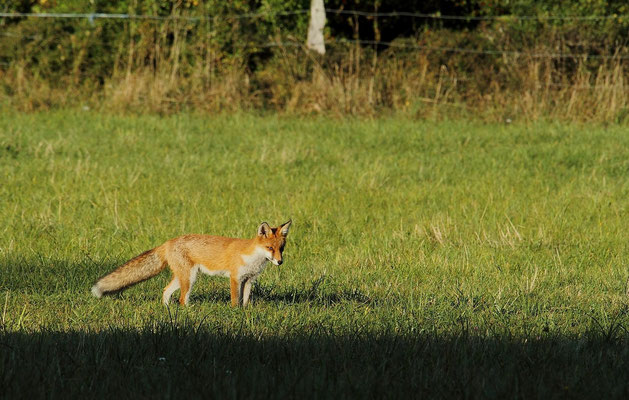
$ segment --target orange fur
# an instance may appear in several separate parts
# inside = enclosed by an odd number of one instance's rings
[[[92,292],[97,298],[105,294],[122,290],[158,274],[168,265],[174,277],[164,290],[163,301],[166,305],[174,291],[180,289],[179,304],[188,304],[189,295],[199,272],[215,275],[230,276],[231,302],[233,306],[248,304],[252,284],[264,268],[267,261],[271,261],[277,265],[282,264],[282,254],[291,221],[272,229],[266,222],[259,226],[257,235],[251,239],[241,239],[207,235],[185,235],[170,240],[161,245],[138,256],[119,267],[114,271],[98,280],[92,288]]]

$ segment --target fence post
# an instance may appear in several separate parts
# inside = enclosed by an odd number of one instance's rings
[[[325,55],[325,46],[323,34],[323,30],[326,20],[324,3],[323,0],[311,0],[309,29],[308,30],[306,48],[313,50],[322,55]]]

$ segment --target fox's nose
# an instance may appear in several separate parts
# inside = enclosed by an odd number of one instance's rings
[[[278,260],[277,263],[277,265],[281,265],[283,262],[282,260]]]

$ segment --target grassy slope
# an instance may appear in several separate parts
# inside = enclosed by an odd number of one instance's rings
[[[610,396],[626,396],[629,353],[626,345],[628,270],[629,140],[625,129],[541,124],[512,126],[388,119],[369,121],[238,116],[209,118],[186,115],[171,117],[118,117],[69,111],[26,115],[0,114],[0,303],[2,310],[0,349],[0,395],[43,395],[51,392],[149,395],[218,394],[237,397],[259,397],[396,395],[407,392],[435,395],[505,396],[594,395],[599,390]],[[118,297],[96,300],[88,292],[94,280],[125,260],[173,236],[194,232],[249,237],[263,219],[277,225],[290,217],[294,220],[282,268],[268,268],[254,290],[254,306],[244,311],[229,308],[227,280],[202,277],[193,290],[191,309],[166,311],[158,302],[168,273],[133,288]]]

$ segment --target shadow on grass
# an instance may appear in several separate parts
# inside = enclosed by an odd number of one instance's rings
[[[37,259],[18,257],[17,256],[0,259],[0,290],[18,291],[24,293],[35,293],[44,295],[73,290],[86,291],[93,285],[96,280],[107,273],[112,271],[124,261],[116,260],[93,260],[88,257],[80,262],[56,259],[50,259],[43,256]]]
[[[288,304],[309,303],[319,306],[329,306],[345,302],[358,303],[373,306],[383,302],[384,300],[371,297],[357,289],[352,289],[342,288],[334,284],[330,279],[325,276],[321,276],[299,287],[279,288],[275,286],[256,283],[252,291],[252,303],[263,302]],[[195,294],[194,289],[191,297],[192,301],[205,302],[230,302],[230,296],[227,283],[224,290],[215,290],[199,294]]]
[[[418,325],[414,331],[370,331],[368,326],[349,332],[333,332],[304,326],[288,334],[265,335],[231,331],[205,322],[149,321],[142,329],[113,328],[100,332],[66,331],[12,331],[0,326],[0,398],[41,398],[45,397],[108,398],[186,398],[190,397],[219,398],[422,398],[627,398],[629,394],[629,335],[624,330],[603,328],[577,337],[547,335],[542,338],[479,337],[466,331],[448,334],[419,333],[432,328]],[[117,263],[87,265],[44,260],[30,263],[2,263],[1,288],[47,293],[64,288],[71,290],[88,287],[101,274],[115,267]],[[309,302],[320,305],[354,302],[371,304],[386,300],[371,298],[355,290],[342,290],[333,281],[320,277],[300,287],[288,288],[259,285],[254,291],[255,301],[288,303]],[[230,301],[226,287],[199,294],[199,301]]]
[[[7,290],[44,295],[67,291],[88,292],[97,279],[114,270],[127,260],[112,260],[100,261],[88,259],[82,262],[50,259],[28,260],[14,257],[10,259],[0,260],[0,290]],[[328,306],[344,302],[360,303],[373,306],[382,303],[384,299],[373,298],[357,289],[347,289],[335,284],[329,277],[323,275],[306,282],[301,287],[281,288],[256,284],[252,293],[253,302],[265,302],[289,304],[304,303],[308,302],[317,305]],[[191,296],[192,302],[230,302],[229,285],[227,280],[224,285],[212,285],[215,290],[199,290],[205,284],[201,281],[196,284]],[[170,272],[163,272],[149,282],[143,282],[134,287],[151,286],[148,290],[155,291],[156,299],[160,299],[162,289],[169,280]],[[110,294],[116,298],[126,291]],[[178,298],[178,292],[173,295],[173,302]],[[224,278],[211,278],[219,280],[222,284]],[[157,283],[160,279],[162,284]]]
[[[628,394],[629,349],[627,337],[606,340],[592,336],[585,338],[548,337],[536,340],[520,341],[503,338],[483,338],[464,334],[445,336],[405,333],[356,333],[339,335],[303,332],[293,335],[265,337],[245,335],[213,329],[201,324],[156,323],[141,330],[113,328],[103,332],[0,332],[0,398],[76,397],[139,398],[314,398],[508,398],[625,398]]]
[[[278,290],[273,286],[256,285],[254,293],[257,299],[264,301],[277,302],[288,304],[309,302],[318,305],[323,305],[328,306],[343,302],[348,302],[359,303],[367,305],[375,305],[378,301],[357,289],[342,288],[325,275],[321,276],[302,286],[288,289]]]

